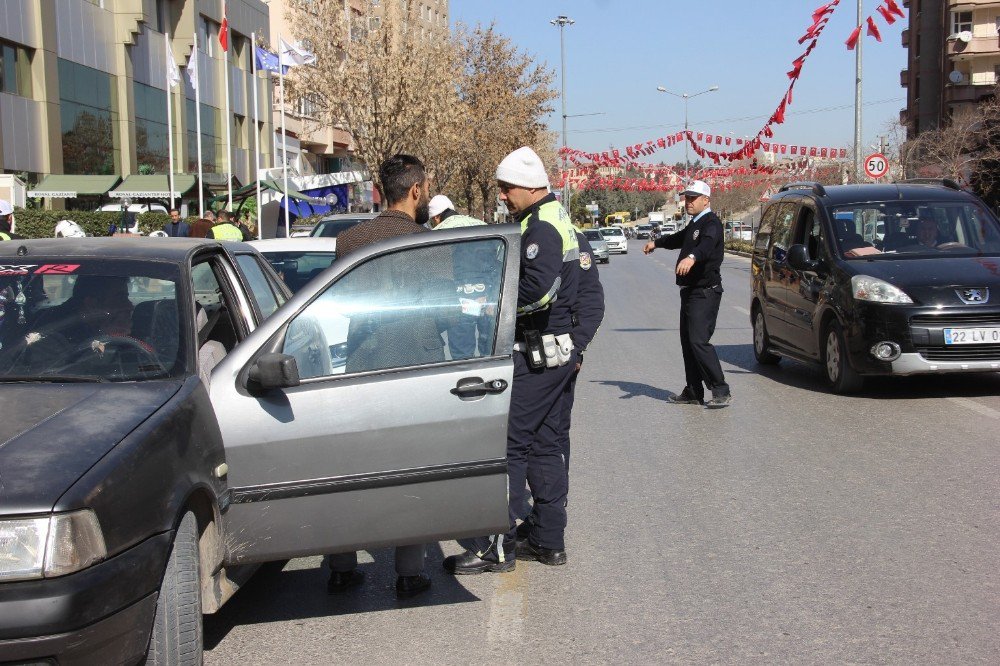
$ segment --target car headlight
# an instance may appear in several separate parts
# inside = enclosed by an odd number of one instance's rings
[[[81,570],[105,558],[107,554],[104,538],[97,518],[92,510],[83,510],[70,513],[31,518],[0,520],[0,582],[7,581],[57,577]]]
[[[870,276],[856,275],[852,277],[852,287],[854,298],[860,300],[872,302],[903,304],[913,304],[912,300],[907,294],[897,287],[887,282]]]

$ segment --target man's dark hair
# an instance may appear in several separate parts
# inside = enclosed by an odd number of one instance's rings
[[[220,210],[216,215],[216,221],[226,223],[231,222],[232,218],[232,214],[226,210]]]
[[[0,232],[11,233],[11,217],[13,217],[9,214],[7,215],[0,215]]]
[[[397,154],[384,161],[379,168],[379,174],[386,203],[392,205],[404,199],[411,188],[415,185],[423,183],[426,179],[426,175],[423,163],[416,157],[404,154]]]
[[[171,208],[170,210],[169,208],[168,214],[173,212],[177,212],[180,213],[179,209],[177,208]]]

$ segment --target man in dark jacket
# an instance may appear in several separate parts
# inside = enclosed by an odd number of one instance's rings
[[[340,234],[337,240],[337,260],[341,261],[363,247],[384,240],[404,235],[429,231],[423,225],[428,221],[429,183],[422,162],[414,156],[399,154],[388,159],[380,166],[379,175],[388,209],[378,216],[356,225]],[[445,360],[442,339],[433,320],[414,316],[395,318],[383,316],[376,319],[363,316],[352,318],[348,329],[346,373]],[[424,572],[425,545],[398,546],[394,551],[397,576],[396,591],[398,597],[410,597],[430,588],[431,582]],[[343,592],[362,581],[361,573],[357,571],[357,553],[333,554],[330,559],[331,574],[327,589],[332,593]],[[425,358],[414,358],[414,350],[424,350]],[[423,344],[413,344],[414,337],[428,338]],[[392,289],[392,275],[387,277],[385,288]]]
[[[170,221],[164,225],[163,230],[171,237],[188,237],[190,232],[190,226],[182,220],[179,209],[173,208],[169,211]]]
[[[710,209],[710,188],[704,181],[690,181],[684,192],[686,212],[693,218],[683,230],[647,243],[642,251],[648,255],[657,248],[680,249],[675,271],[681,297],[680,334],[687,386],[680,393],[668,399],[675,404],[703,404],[705,385],[712,391],[712,398],[704,405],[709,408],[722,408],[731,403],[730,387],[725,380],[717,354],[710,341],[714,332],[723,290],[721,283],[721,266],[724,255],[723,227],[721,221]]]

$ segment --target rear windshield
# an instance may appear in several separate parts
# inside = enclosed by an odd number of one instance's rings
[[[277,273],[292,292],[296,293],[313,278],[331,265],[337,256],[334,252],[315,252],[270,251],[262,253]]]
[[[177,267],[167,263],[31,257],[30,262],[0,265],[0,381],[139,381],[181,375],[184,371],[184,339],[177,296]]]
[[[315,226],[310,235],[314,237],[336,237],[341,233],[365,220],[362,217],[357,219],[342,219],[322,221]]]
[[[857,204],[832,208],[832,223],[840,255],[846,259],[871,259],[946,258],[950,256],[979,256],[1000,254],[1000,225],[994,215],[977,203],[965,202],[948,202],[893,201]]]
[[[600,233],[604,236],[622,236],[623,232],[619,228],[615,227],[600,229]]]
[[[588,230],[584,232],[585,237],[589,240],[603,240],[603,237],[600,231],[594,230]]]

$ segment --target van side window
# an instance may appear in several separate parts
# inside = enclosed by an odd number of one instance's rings
[[[761,253],[766,251],[770,240],[773,223],[779,204],[771,204],[763,214],[756,236],[754,250]]]
[[[793,223],[797,204],[789,202],[781,204],[773,223],[772,240],[773,240],[770,251],[770,258],[779,262],[784,262],[789,247],[792,243]]]
[[[803,205],[799,212],[795,235],[795,243],[805,245],[810,259],[819,259],[824,250],[824,236],[821,222],[814,209],[808,205]]]

